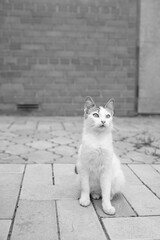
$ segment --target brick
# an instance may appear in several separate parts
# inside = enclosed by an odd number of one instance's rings
[[[59,115],[81,115],[80,106],[72,105],[68,101],[63,107],[59,107],[62,101],[60,97],[55,104],[51,93],[43,95],[44,85],[48,85],[48,90],[54,82],[66,81],[72,97],[75,90],[83,89],[87,88],[89,83],[87,79],[91,78],[96,79],[100,92],[106,88],[114,98],[115,93],[112,88],[115,83],[115,74],[123,86],[129,91],[130,78],[134,82],[136,82],[136,70],[129,68],[133,65],[131,61],[136,61],[135,51],[136,49],[138,9],[137,1],[128,0],[119,2],[118,0],[106,2],[102,1],[98,2],[74,2],[70,0],[60,2],[48,0],[44,3],[40,2],[36,2],[20,3],[18,0],[13,3],[3,3],[1,9],[1,20],[3,27],[0,31],[1,36],[0,41],[3,46],[1,53],[1,77],[11,84],[13,90],[3,89],[6,91],[0,91],[0,100],[3,96],[1,111],[5,112],[9,111],[16,112],[16,107],[11,109],[12,106],[6,104],[16,103],[23,100],[30,99],[30,102],[38,101],[43,103],[38,113]],[[122,103],[118,108],[117,114],[128,114],[132,115],[135,111],[136,96],[134,96],[135,84],[128,94],[132,94],[133,98],[128,99],[127,96],[119,96],[121,102],[122,99],[129,100],[131,104],[126,104]],[[69,78],[85,77],[86,81],[74,85],[74,91],[71,87],[74,81]],[[61,96],[68,94],[64,90],[66,86],[62,85],[58,86],[61,91],[57,94]],[[14,84],[21,83],[24,88],[23,91],[18,91]],[[99,85],[102,75],[105,80],[106,86]],[[91,88],[97,91],[97,84]],[[123,71],[126,75],[119,78]],[[112,87],[107,84],[110,80]],[[31,84],[35,91],[31,91]],[[80,60],[85,57],[85,62]],[[100,102],[100,96],[96,97]],[[10,61],[13,56],[14,62]],[[118,87],[116,92],[120,92]],[[108,94],[104,92],[103,95]]]
[[[14,224],[14,226],[12,234],[12,240],[19,240],[23,238],[25,240],[33,239],[38,240],[48,239],[49,240],[53,239],[58,240],[58,236],[56,218],[55,202],[51,201],[34,201],[20,200],[19,205]]]
[[[101,240],[105,240],[106,238],[102,228],[94,210],[92,205],[86,208],[84,208],[80,206],[78,201],[74,200],[64,201],[65,200],[61,201],[58,201],[57,204],[58,212],[59,224],[61,235],[61,239],[63,240],[76,239],[77,237],[83,240],[85,239],[90,240],[97,240],[97,239]]]

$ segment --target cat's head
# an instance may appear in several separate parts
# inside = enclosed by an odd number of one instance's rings
[[[113,124],[114,106],[114,100],[113,98],[108,101],[104,107],[100,106],[96,106],[96,105],[91,97],[87,97],[85,102],[84,109],[84,124],[86,129],[91,130],[98,132],[104,132],[110,130],[112,130]]]

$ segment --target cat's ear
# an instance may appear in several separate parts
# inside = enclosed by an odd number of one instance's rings
[[[107,103],[105,106],[105,108],[109,108],[107,109],[111,110],[112,114],[114,113],[114,102],[115,102],[114,98],[111,98]]]
[[[88,97],[86,97],[84,108],[85,113],[86,112],[90,109],[96,106],[93,100],[89,95]]]

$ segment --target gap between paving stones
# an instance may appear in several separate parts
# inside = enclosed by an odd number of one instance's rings
[[[25,164],[24,168],[21,182],[19,190],[19,193],[17,198],[17,202],[16,203],[14,212],[10,227],[7,239],[8,240],[12,239],[11,238],[12,233],[14,225],[14,221],[15,221],[16,214],[18,207],[20,196],[22,188],[24,176],[25,174],[26,166]]]
[[[146,188],[148,188],[159,200],[160,198],[154,191],[153,191],[151,187],[150,187],[138,176],[130,166],[128,166],[130,169],[136,176],[143,184]]]

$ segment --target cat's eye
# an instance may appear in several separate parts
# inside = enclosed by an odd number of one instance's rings
[[[98,113],[94,113],[93,116],[97,118],[99,118],[99,117]]]
[[[106,118],[110,118],[111,116],[112,115],[108,114],[107,113]]]

